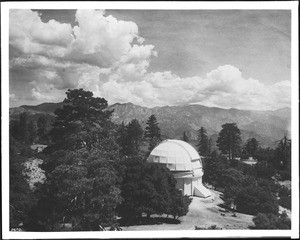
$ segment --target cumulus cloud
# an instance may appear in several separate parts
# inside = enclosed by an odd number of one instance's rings
[[[114,81],[109,81],[100,89],[100,93],[108,98],[112,102],[125,102],[129,101],[138,104],[150,107],[170,105],[191,104],[201,104],[212,107],[250,109],[257,109],[261,110],[270,109],[274,109],[290,105],[290,90],[291,88],[290,81],[282,81],[270,86],[267,86],[257,80],[251,78],[245,79],[239,69],[230,65],[223,65],[207,74],[205,78],[196,77],[188,78],[182,78],[170,72],[164,72],[146,73],[142,81],[136,82],[130,82],[116,81],[116,75],[113,76]]]
[[[74,61],[85,62],[89,64],[94,64],[100,67],[115,67],[123,63],[139,63],[139,62],[149,58],[152,54],[156,54],[153,50],[154,46],[150,45],[140,46],[142,45],[132,45],[134,40],[141,42],[142,41],[138,34],[138,27],[134,22],[126,21],[120,21],[110,15],[108,16],[104,16],[105,11],[101,10],[78,10],[76,13],[76,20],[79,26],[75,26],[73,30],[75,38],[68,50],[66,56]],[[145,67],[148,65],[144,63]]]
[[[183,78],[169,71],[161,72],[149,72],[151,57],[158,56],[153,45],[145,45],[143,38],[139,36],[138,27],[134,22],[118,20],[112,16],[107,16],[103,10],[77,10],[76,15],[77,25],[72,28],[70,24],[60,23],[54,20],[44,23],[38,13],[30,10],[10,10],[10,45],[11,49],[10,68],[12,85],[18,84],[28,91],[27,98],[34,102],[51,101],[58,101],[64,99],[67,88],[83,88],[94,92],[96,96],[105,97],[111,105],[116,102],[132,102],[136,104],[150,107],[167,105],[196,104],[226,108],[255,109],[272,109],[289,106],[291,85],[287,80],[268,86],[256,79],[243,77],[239,69],[231,65],[220,66],[208,73],[203,77],[196,76],[187,78]],[[11,94],[12,101],[17,96]]]
[[[10,95],[9,93],[9,97],[10,101],[17,101],[17,99],[15,93],[11,93]]]
[[[41,93],[39,89],[34,88],[33,87],[31,91],[31,95],[33,99],[33,100],[44,101],[53,101],[55,100],[54,96],[48,95]]]
[[[42,22],[37,12],[34,12],[28,9],[11,9],[9,15],[10,20],[9,31],[10,45],[14,47],[23,53],[27,54],[38,53],[42,54],[46,54],[50,56],[62,56],[64,53],[65,47],[73,41],[72,28],[70,24],[60,23],[54,20],[50,20],[49,22],[45,23]]]

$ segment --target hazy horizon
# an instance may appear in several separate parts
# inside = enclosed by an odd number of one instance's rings
[[[201,106],[209,108],[216,108],[228,110],[230,109],[234,109],[242,111],[275,111],[283,109],[291,109],[291,106],[284,107],[271,110],[262,110],[248,109],[230,108],[215,107],[211,107],[199,104],[192,104],[194,103],[183,105],[169,105],[159,106],[149,107],[143,106],[130,102],[126,102],[122,103],[116,102],[117,103],[109,104],[108,102],[108,106],[112,106],[118,104],[123,105],[128,104],[132,104],[136,106],[143,107],[151,109],[156,108],[171,107],[175,107],[194,106]],[[36,104],[30,105],[26,104],[22,104],[17,106],[11,106],[8,108],[16,108],[24,106],[36,106],[44,104],[58,104],[64,102],[62,101],[58,102],[44,102]]]

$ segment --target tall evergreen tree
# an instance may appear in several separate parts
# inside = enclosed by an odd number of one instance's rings
[[[283,170],[290,170],[291,164],[291,140],[287,138],[286,134],[282,139],[278,141],[276,148],[276,164],[278,169]]]
[[[189,142],[188,132],[186,131],[184,131],[183,134],[182,140],[186,142]]]
[[[44,142],[45,141],[47,142],[48,139],[46,133],[47,135],[47,119],[45,115],[42,115],[38,118],[37,123],[37,135],[40,142]]]
[[[119,186],[120,180],[113,166],[114,162],[118,159],[117,151],[112,151],[100,150],[100,145],[88,151],[87,149],[71,150],[64,150],[58,151],[50,155],[46,160],[44,164],[46,176],[46,181],[38,190],[40,193],[40,198],[37,207],[31,211],[30,218],[31,222],[28,222],[26,226],[27,230],[36,231],[43,229],[47,231],[60,231],[65,230],[63,224],[67,222],[72,224],[72,230],[83,230],[87,231],[94,230],[99,230],[99,225],[108,224],[115,219],[115,209],[121,201]]]
[[[20,130],[20,121],[18,120],[10,120],[9,125],[9,134],[11,138],[12,136],[15,140],[20,141],[21,141]]]
[[[127,155],[136,155],[140,152],[139,151],[143,136],[143,130],[137,119],[133,119],[126,127],[126,142],[124,142],[123,148],[123,152]]]
[[[248,139],[246,143],[244,148],[247,154],[253,157],[253,155],[254,157],[259,147],[259,142],[255,139],[257,138],[251,138],[249,139]]]
[[[240,150],[241,137],[240,136],[240,131],[236,124],[237,123],[227,123],[222,125],[222,129],[219,134],[218,140],[217,141],[217,145],[220,151],[224,154],[228,154],[229,159],[233,160],[235,156],[237,156]]]
[[[157,119],[156,119],[155,115],[151,115],[148,120],[146,124],[147,124],[144,135],[149,141],[149,145],[148,150],[150,153],[154,148],[161,140],[161,131],[158,125]]]
[[[20,223],[27,220],[30,209],[35,205],[36,199],[33,193],[30,189],[28,182],[28,176],[24,175],[25,169],[24,163],[32,156],[32,151],[29,146],[16,141],[13,137],[10,137],[9,142],[9,220],[10,228],[18,228]]]
[[[209,139],[207,135],[206,129],[203,127],[201,127],[198,131],[198,143],[197,145],[199,154],[203,156],[205,156],[209,154],[210,152],[210,143]]]
[[[28,141],[31,145],[33,143],[36,138],[37,134],[37,131],[36,126],[33,121],[30,121],[28,125]]]
[[[43,229],[48,231],[63,230],[63,223],[67,222],[72,224],[72,230],[99,230],[99,225],[112,221],[115,217],[115,209],[121,200],[119,186],[120,180],[118,175],[115,170],[115,163],[119,158],[119,147],[115,141],[115,133],[114,124],[110,121],[111,111],[107,111],[107,101],[102,98],[94,98],[92,92],[76,89],[74,90],[68,90],[66,99],[64,100],[65,104],[62,108],[55,111],[56,117],[53,126],[52,137],[53,145],[49,147],[48,151],[44,151],[45,157],[42,167],[45,172],[46,180],[44,184],[38,188],[40,196],[37,207],[31,213],[30,222],[27,223],[27,230],[39,230]]]
[[[121,188],[121,195],[124,200],[121,205],[117,208],[119,213],[123,220],[126,219],[127,224],[132,219],[139,217],[145,212],[149,218],[151,214],[164,214],[173,215],[175,219],[176,217],[186,215],[188,211],[188,207],[191,202],[187,196],[182,196],[181,192],[176,187],[176,181],[168,168],[160,164],[143,161],[138,157],[132,156],[122,160],[119,165],[123,165],[122,171],[120,171],[123,182]]]
[[[19,119],[20,119],[19,124],[19,131],[20,139],[22,143],[27,144],[29,143],[28,124],[28,116],[26,112],[24,112],[20,114]]]
[[[127,138],[126,124],[125,126],[124,121],[122,121],[122,122],[118,127],[117,131],[118,135],[117,138],[117,142],[120,147],[120,153],[124,155],[126,155]]]
[[[94,145],[107,137],[112,125],[110,118],[113,111],[110,111],[106,109],[108,105],[106,100],[104,98],[94,97],[92,92],[81,89],[69,90],[66,93],[68,98],[65,98],[63,107],[55,110],[55,115],[56,115],[51,132],[52,140],[59,149],[74,149],[86,148],[90,149],[94,147]]]

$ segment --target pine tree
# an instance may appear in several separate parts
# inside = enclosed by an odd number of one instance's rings
[[[189,142],[188,132],[186,131],[183,132],[183,136],[182,140],[186,142]]]
[[[154,148],[161,140],[161,131],[158,125],[157,119],[156,119],[155,115],[151,115],[148,120],[146,124],[147,124],[145,131],[145,132],[144,136],[149,140],[149,144],[148,151],[151,152]]]
[[[47,125],[47,119],[45,115],[43,115],[39,117],[37,121],[37,133],[39,141],[42,142],[46,141],[46,143],[48,139],[46,135],[47,133],[46,127]]]
[[[208,155],[210,152],[210,140],[208,138],[206,130],[204,127],[201,127],[198,131],[198,143],[197,145],[199,154],[203,156]]]
[[[122,122],[118,127],[118,131],[117,129],[118,134],[117,138],[117,142],[120,147],[120,153],[124,155],[126,155],[127,136],[126,125],[125,126],[124,121],[122,121]]]
[[[19,119],[20,117],[19,126],[19,131],[20,139],[22,143],[27,144],[29,143],[28,124],[28,116],[26,112],[24,112],[20,114]]]
[[[64,101],[63,107],[55,110],[56,117],[51,132],[52,140],[58,149],[71,149],[73,150],[83,148],[92,149],[95,145],[95,144],[108,137],[109,131],[112,125],[110,118],[113,111],[107,110],[108,103],[104,98],[94,97],[92,92],[81,89],[70,90],[66,91],[67,97]]]
[[[288,136],[284,135],[284,136],[280,141],[279,139],[275,152],[276,150],[276,160],[277,168],[283,170],[290,170],[291,164],[291,140],[286,137]]]
[[[39,186],[37,190],[40,196],[36,208],[31,211],[31,220],[27,225],[27,230],[61,231],[65,222],[72,223],[72,230],[99,230],[99,225],[107,224],[115,218],[115,209],[121,201],[119,185],[121,180],[115,169],[115,164],[119,158],[119,147],[115,140],[116,130],[114,129],[115,125],[110,121],[111,111],[107,111],[107,101],[103,98],[93,97],[93,93],[82,89],[76,89],[74,90],[68,90],[66,99],[62,108],[55,111],[56,117],[53,125],[52,136],[53,143],[49,147],[48,151],[44,151],[44,160],[42,168],[45,172],[46,178],[45,183]]]
[[[125,143],[124,141],[123,150],[126,155],[136,155],[140,152],[139,151],[143,136],[143,130],[137,119],[133,119],[126,127],[126,134],[127,138]]]
[[[229,159],[234,159],[235,155],[236,157],[240,150],[240,141],[241,143],[240,131],[236,124],[237,123],[227,123],[222,125],[222,129],[219,134],[218,140],[217,141],[217,145],[220,151],[224,154],[228,154]]]
[[[36,138],[37,134],[37,132],[36,125],[32,122],[34,121],[30,121],[28,125],[28,140],[30,144],[32,144]]]
[[[258,149],[259,145],[259,142],[255,139],[257,138],[251,138],[249,139],[248,139],[246,143],[244,148],[245,148],[246,153],[253,157],[256,153]]]

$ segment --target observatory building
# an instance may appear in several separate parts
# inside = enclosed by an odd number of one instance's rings
[[[202,181],[203,172],[202,167],[202,162],[200,156],[193,146],[192,146],[186,142],[179,140],[165,140],[153,149],[148,159],[148,162],[154,162],[166,165],[166,166],[172,173],[177,182],[176,187],[181,190],[184,195],[196,196],[205,198],[211,195],[211,192],[203,186]]]

